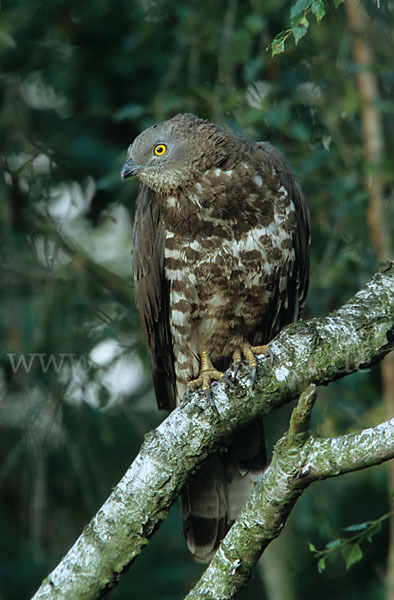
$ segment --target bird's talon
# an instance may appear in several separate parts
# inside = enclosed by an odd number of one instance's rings
[[[199,376],[195,379],[188,382],[187,386],[189,390],[193,391],[200,387],[205,394],[208,401],[214,406],[210,392],[211,385],[212,381],[221,381],[234,388],[236,387],[232,381],[223,373],[215,369],[211,361],[207,352],[203,351],[201,354],[201,366]]]
[[[247,343],[244,343],[241,348],[234,351],[233,355],[233,359],[236,369],[236,374],[238,370],[241,355],[241,351],[247,360],[249,366],[250,372],[251,387],[253,388],[255,384],[257,375],[257,362],[256,355],[261,354],[269,358],[272,363],[273,354],[269,346],[266,345],[252,346]]]
[[[209,389],[205,389],[204,391],[207,401],[211,404],[213,404],[212,399],[212,397]]]
[[[272,362],[273,357],[273,353],[271,349],[268,345],[261,345],[259,346],[251,346],[251,350],[252,350],[254,354],[259,355],[257,354],[262,354],[267,358],[269,358]]]
[[[241,363],[242,354],[240,348],[236,348],[238,349],[234,350],[232,358],[234,367],[234,376],[236,377],[238,373]]]
[[[199,387],[203,385],[203,382],[202,377],[198,377],[197,379],[192,380],[187,383],[187,389],[189,393],[189,394],[193,392]]]
[[[222,375],[221,380],[234,389],[236,388],[236,386],[226,375]]]
[[[241,360],[238,360],[238,361],[234,363],[234,377],[237,377],[241,363]]]

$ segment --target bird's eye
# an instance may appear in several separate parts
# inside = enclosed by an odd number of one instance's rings
[[[159,156],[163,156],[167,151],[167,146],[164,144],[159,144],[155,146],[153,150],[154,155]]]

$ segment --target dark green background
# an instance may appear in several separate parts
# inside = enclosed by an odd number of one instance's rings
[[[291,3],[279,0],[173,2],[116,0],[15,0],[2,2],[0,16],[0,142],[2,169],[0,180],[1,252],[0,306],[1,361],[0,374],[0,600],[27,599],[71,545],[130,464],[146,432],[165,416],[156,412],[145,350],[134,303],[129,252],[137,182],[120,183],[119,172],[129,143],[146,126],[188,110],[256,140],[269,140],[283,150],[302,184],[312,212],[311,286],[304,317],[324,315],[348,299],[372,274],[377,264],[368,240],[360,108],[345,12],[327,2],[327,15],[319,26],[314,22],[297,48],[289,41],[286,53],[272,58],[265,49],[277,33],[288,26]],[[385,466],[319,484],[308,490],[291,515],[283,540],[272,547],[268,570],[287,582],[293,595],[276,599],[311,598],[346,600],[383,598],[387,528],[365,547],[365,559],[347,572],[340,556],[330,561],[324,574],[319,575],[307,541],[321,547],[341,534],[340,527],[378,517],[389,508]],[[120,599],[138,598],[181,599],[203,571],[188,555],[181,533],[178,505],[111,596]],[[111,388],[102,384],[106,368],[90,367],[85,374],[85,388],[95,381],[96,403],[70,401],[68,394],[73,372],[50,369],[45,373],[36,363],[29,373],[13,370],[8,355],[72,353],[85,359],[97,344],[108,339],[120,340],[125,358],[137,353],[145,363],[145,378],[134,391],[111,403]],[[384,420],[379,366],[320,390],[313,426],[320,434],[328,436],[362,428]],[[383,166],[388,220],[393,221],[392,157],[394,150],[393,87],[394,3],[369,3],[370,37],[380,89],[387,158]],[[54,192],[69,190],[75,201],[91,188],[85,211],[74,220],[53,217]],[[126,233],[117,259],[119,240],[113,238],[114,256],[106,258],[99,253],[101,233],[114,219],[123,220]],[[288,409],[271,414],[266,426],[270,446],[286,428]],[[257,574],[242,598],[267,598],[261,577]],[[37,157],[45,157],[46,168],[38,169]]]

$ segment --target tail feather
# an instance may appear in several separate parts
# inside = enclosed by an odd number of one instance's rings
[[[183,529],[189,549],[197,561],[204,562],[209,562],[221,541],[224,537],[250,495],[254,484],[262,475],[266,466],[266,457],[263,430],[261,421],[255,421],[239,432],[227,453],[212,455],[204,462],[201,467],[189,480],[181,496],[182,517],[184,525]]]
[[[224,471],[219,455],[215,455],[208,458],[201,467],[189,480],[181,496],[181,503],[183,523],[183,530],[189,549],[196,560],[205,562],[211,558],[212,553],[217,547],[228,528],[226,521],[226,495]]]

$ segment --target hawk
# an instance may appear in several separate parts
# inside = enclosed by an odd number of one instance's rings
[[[307,293],[309,272],[309,223],[308,210],[298,182],[282,154],[268,143],[250,141],[191,114],[178,114],[170,120],[157,124],[142,132],[130,146],[121,173],[122,179],[136,175],[140,181],[133,237],[133,264],[136,300],[149,350],[156,396],[159,409],[173,410],[187,390],[200,387],[209,395],[211,381],[223,379],[231,384],[223,373],[232,360],[237,368],[243,354],[247,359],[254,379],[257,353],[266,352],[267,344],[282,327],[298,318]],[[250,493],[253,484],[261,475],[266,463],[262,423],[254,422],[238,434],[228,452],[209,457],[187,483],[181,497],[184,531],[189,548],[197,560],[206,561],[210,559]]]

